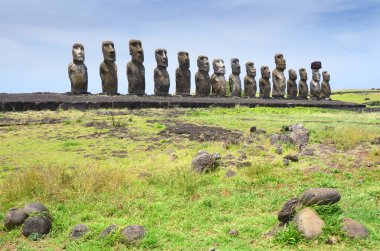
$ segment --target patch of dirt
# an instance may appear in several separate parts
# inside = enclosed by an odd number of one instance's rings
[[[4,117],[5,118],[0,118],[0,127],[13,126],[23,125],[42,124],[57,124],[61,123],[66,120],[61,118],[60,119],[54,118],[50,118],[48,117],[40,119],[29,119],[25,120],[19,119],[15,119]]]

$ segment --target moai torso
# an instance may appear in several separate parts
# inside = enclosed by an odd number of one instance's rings
[[[263,66],[262,68],[261,66],[261,74],[262,76],[259,81],[260,94],[260,98],[267,99],[269,98],[271,90],[270,76],[270,72],[268,67],[267,66]]]
[[[196,95],[199,96],[206,96],[210,95],[211,85],[211,83],[210,78],[208,73],[209,71],[209,62],[207,57],[205,56],[199,56],[197,60],[198,70],[198,71],[195,75],[196,91]]]
[[[104,60],[100,65],[100,75],[102,82],[102,89],[103,93],[108,94],[117,94],[118,88],[117,65],[115,64],[116,58],[116,56],[113,42],[109,41],[106,41],[102,43],[102,48]]]
[[[246,68],[247,74],[244,78],[244,93],[246,97],[256,98],[257,86],[255,78],[256,74],[256,69],[253,62],[247,62],[246,64]]]
[[[277,68],[272,71],[272,83],[273,81],[272,96],[274,98],[284,98],[286,86],[286,79],[283,71],[286,69],[286,62],[282,54],[276,54],[274,58],[275,58],[276,67]]]
[[[154,70],[154,82],[155,84],[154,89],[155,95],[162,95],[164,96],[169,94],[170,82],[169,75],[166,68],[167,68],[168,64],[167,53],[166,49],[157,49],[155,52],[157,64],[157,66]]]
[[[176,70],[176,95],[187,96],[191,95],[190,94],[191,84],[191,73],[189,69],[190,66],[189,55],[187,52],[178,52],[178,58],[179,66]]]
[[[299,91],[299,98],[302,99],[307,99],[308,97],[309,92],[308,88],[307,79],[307,73],[305,68],[300,68],[302,69],[299,69],[300,80],[298,85]]]
[[[229,77],[230,95],[236,97],[241,97],[241,81],[240,76],[239,76],[241,71],[240,68],[239,60],[236,58],[235,58],[231,59],[232,74]]]
[[[145,68],[143,64],[144,60],[144,55],[142,47],[142,44],[140,40],[130,40],[129,45],[130,55],[132,56],[132,60],[128,63],[126,68],[128,81],[128,93],[134,95],[145,95]]]
[[[218,96],[226,96],[226,85],[225,72],[225,68],[224,61],[221,59],[214,59],[213,62],[213,66],[214,72],[211,77],[212,94]]]
[[[321,89],[321,98],[326,100],[330,100],[331,93],[330,80],[330,75],[327,71],[323,71],[322,74],[323,82],[322,80]]]
[[[291,69],[289,71],[289,78],[287,82],[287,98],[290,99],[296,99],[297,97],[297,82],[296,84],[297,75],[295,71]]]
[[[68,65],[68,73],[71,84],[71,93],[74,94],[82,94],[87,93],[88,87],[88,79],[87,68],[85,64],[84,63],[84,48],[82,44],[76,43],[75,45],[74,43],[72,50],[73,58],[73,62]]]

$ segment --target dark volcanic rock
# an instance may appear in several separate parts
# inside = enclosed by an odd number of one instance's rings
[[[114,232],[118,229],[119,229],[119,226],[115,224],[113,224],[111,225],[106,228],[101,232],[100,237],[104,237]]]
[[[206,151],[199,151],[195,157],[192,162],[192,168],[196,171],[200,173],[205,172],[211,171],[215,170],[218,166],[219,164],[217,160],[221,157],[220,156],[219,154],[211,154]]]
[[[235,237],[239,235],[239,234],[238,230],[234,229],[232,229],[229,231],[229,235]]]
[[[4,226],[9,230],[14,228],[18,226],[21,226],[27,217],[27,216],[22,209],[13,208],[9,210],[9,211],[4,218]]]
[[[284,152],[283,151],[281,147],[277,147],[276,149],[276,153],[280,155]]]
[[[89,230],[89,229],[86,225],[82,224],[78,224],[76,225],[75,225],[71,232],[70,237],[73,238],[80,238],[86,234]]]
[[[226,177],[229,178],[236,176],[237,173],[233,171],[230,170],[226,172]]]
[[[378,137],[374,139],[371,143],[375,145],[380,145],[380,137]]]
[[[251,134],[252,133],[256,132],[257,129],[256,126],[252,126],[250,129]]]
[[[298,124],[290,126],[290,130],[291,132],[290,137],[293,144],[300,150],[301,150],[307,146],[309,139],[309,131],[301,124]]]
[[[35,216],[37,217],[33,217],[29,218],[24,222],[22,230],[22,234],[27,237],[31,235],[32,234],[36,234],[40,236],[47,234],[51,231],[52,225],[51,220],[45,216]]]
[[[49,211],[46,206],[38,202],[34,202],[29,204],[24,207],[24,211],[28,216],[38,214],[42,214],[49,217]]]
[[[252,162],[248,161],[243,161],[245,162],[238,162],[237,164],[237,168],[240,168],[238,169],[248,167],[252,166]]]
[[[284,224],[287,223],[292,220],[296,212],[297,207],[300,205],[300,199],[298,198],[292,198],[284,204],[282,208],[278,214],[278,220],[282,223]]]
[[[292,142],[290,137],[288,135],[282,134],[273,134],[271,137],[270,141],[271,145],[273,145],[277,143],[290,143]]]
[[[301,200],[302,204],[306,206],[315,205],[324,205],[333,204],[339,201],[341,196],[337,190],[330,188],[313,188],[304,192],[301,196]]]
[[[350,218],[346,218],[344,219],[343,220],[343,224],[342,229],[344,233],[348,236],[352,238],[365,238],[369,236],[369,232],[365,226],[358,222]]]
[[[293,162],[298,162],[298,156],[296,155],[292,155],[288,154],[290,155],[286,155],[284,158],[289,160]]]
[[[130,243],[132,243],[144,237],[146,233],[146,229],[142,226],[135,225],[137,226],[128,226],[122,229],[121,232],[122,238],[125,242]]]

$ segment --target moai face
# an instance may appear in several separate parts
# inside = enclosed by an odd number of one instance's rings
[[[178,52],[178,60],[180,68],[183,68],[188,69],[190,66],[189,56],[188,52]]]
[[[214,73],[217,74],[225,74],[225,65],[223,60],[221,59],[214,59],[213,61],[213,65]]]
[[[329,82],[330,80],[330,75],[327,71],[323,71],[322,73],[323,81]]]
[[[317,70],[313,70],[312,75],[312,79],[316,82],[320,82],[320,79],[321,75],[319,71]]]
[[[271,75],[270,72],[269,67],[265,66],[262,66],[261,69],[261,74],[263,78],[267,78],[269,79]]]
[[[297,78],[297,74],[295,70],[291,69],[290,69],[288,73],[289,73],[289,79],[294,80],[298,79]]]
[[[283,54],[276,54],[274,57],[276,65],[276,69],[282,71],[286,69],[286,61],[283,56]]]
[[[132,56],[132,60],[133,62],[142,64],[144,61],[144,52],[142,46],[142,44],[140,40],[130,40],[129,43],[129,47],[130,55]]]
[[[300,79],[303,80],[307,80],[308,76],[307,77],[307,72],[305,68],[300,68],[299,71]]]
[[[253,62],[247,62],[246,65],[246,69],[247,75],[254,77],[256,76],[256,69]]]
[[[74,61],[83,62],[85,58],[85,54],[83,45],[79,43],[75,43],[72,48],[72,52],[73,58]]]
[[[238,75],[241,73],[241,69],[239,61],[240,60],[236,58],[232,58],[231,61],[231,63],[232,73]]]
[[[106,41],[102,43],[102,48],[103,56],[105,61],[110,61],[115,62],[116,60],[116,56],[115,52],[114,43],[110,41]]]
[[[204,56],[199,56],[197,60],[197,65],[200,71],[210,72],[209,71],[210,69],[208,57]]]
[[[156,49],[155,54],[155,58],[158,66],[166,67],[168,66],[168,62],[167,53],[166,49]]]

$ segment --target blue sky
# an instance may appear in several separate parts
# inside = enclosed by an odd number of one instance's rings
[[[126,63],[130,61],[128,45],[130,39],[142,39],[145,56],[147,94],[153,94],[153,72],[155,65],[154,52],[156,48],[166,48],[168,52],[169,64],[168,70],[171,82],[170,92],[175,93],[175,69],[178,64],[177,51],[188,51],[190,55],[192,78],[192,91],[195,90],[194,75],[197,71],[196,62],[197,55],[207,55],[211,61],[215,58],[223,58],[227,68],[226,79],[231,72],[230,58],[239,57],[242,67],[241,79],[245,74],[245,62],[253,60],[257,69],[264,65],[274,68],[274,54],[282,52],[287,62],[286,77],[288,69],[307,68],[310,81],[311,76],[310,63],[315,60],[322,61],[323,70],[328,70],[331,75],[332,89],[362,88],[380,88],[380,83],[378,79],[380,54],[380,0],[295,0],[291,1],[275,0],[258,1],[250,0],[194,0],[190,1],[136,0],[114,1],[96,0],[0,0],[0,45],[1,51],[0,70],[0,92],[65,92],[70,90],[70,83],[67,73],[67,65],[72,61],[71,48],[76,41],[84,44],[89,78],[89,92],[96,93],[101,91],[101,81],[99,75],[99,65],[102,61],[101,43],[105,40],[115,41],[120,93],[127,93]],[[257,82],[260,76],[258,69]]]

